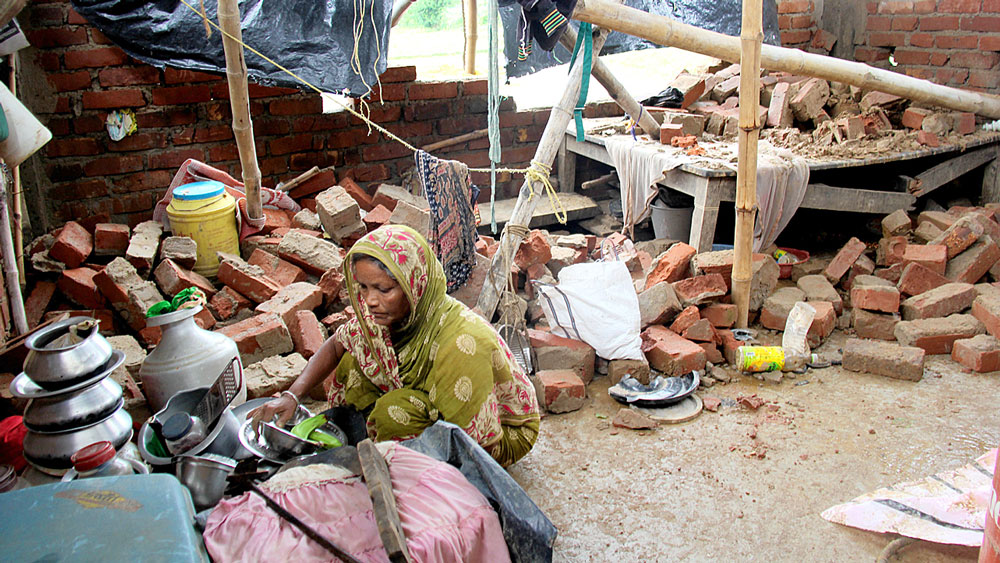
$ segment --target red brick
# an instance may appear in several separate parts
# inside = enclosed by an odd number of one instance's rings
[[[898,263],[902,263],[905,250],[908,245],[908,240],[906,236],[897,235],[880,239],[876,254],[876,261],[879,266],[890,266]]]
[[[708,319],[715,328],[731,328],[735,323],[737,319],[737,308],[734,304],[714,303],[702,309],[700,313],[702,318]]]
[[[962,35],[958,36],[946,35],[937,35],[935,41],[936,46],[941,49],[976,49],[979,41],[979,37],[975,35]]]
[[[893,343],[870,340],[848,339],[844,347],[843,362],[843,368],[849,371],[862,372],[894,378],[918,381],[922,378],[925,353],[923,349],[907,346],[901,346]]]
[[[221,321],[227,320],[235,316],[239,311],[249,308],[251,304],[250,301],[228,286],[223,286],[223,288],[210,298],[207,305],[209,310],[213,313],[216,318]]]
[[[958,30],[960,19],[958,16],[920,16],[919,29],[922,31],[935,31]]]
[[[674,319],[669,328],[677,334],[681,334],[689,328],[701,318],[698,306],[692,305],[683,309]]]
[[[220,282],[230,287],[240,294],[245,296],[256,303],[265,302],[274,296],[281,288],[279,284],[266,276],[261,268],[240,263],[234,260],[224,260],[220,265],[217,276]]]
[[[995,336],[987,335],[978,335],[972,338],[955,341],[952,351],[952,359],[964,367],[974,372],[981,373],[1000,371],[1000,343]]]
[[[954,314],[947,317],[902,321],[896,325],[894,332],[897,340],[903,345],[914,346],[924,349],[928,354],[950,354],[954,341],[965,338],[970,338],[984,332],[983,324],[972,315]]]
[[[289,327],[290,334],[294,344],[295,350],[307,359],[313,356],[323,344],[325,340],[323,336],[322,326],[315,314],[311,311],[297,311],[293,318],[293,323]]]
[[[159,152],[150,155],[148,168],[153,170],[160,169],[176,169],[189,159],[204,160],[204,150],[199,148],[190,148],[188,149],[178,149]]]
[[[339,301],[347,302],[347,294],[344,285],[344,278],[343,274],[339,268],[332,268],[321,276],[317,284],[323,294],[325,306],[329,307]]]
[[[572,370],[558,369],[560,370],[543,370],[538,372],[536,376],[542,388],[540,400],[548,411],[554,413],[561,413],[575,411],[582,407],[586,398],[586,388],[581,378]]]
[[[1000,17],[978,15],[978,16],[966,17],[962,17],[961,30],[974,31],[989,32],[993,33],[1000,32]]]
[[[954,130],[956,134],[962,135],[971,134],[976,130],[976,125],[975,114],[968,112],[956,112],[953,114],[954,120]]]
[[[917,263],[940,275],[944,275],[947,262],[947,248],[943,245],[926,245],[908,244],[903,253],[903,264]]]
[[[852,309],[851,314],[852,325],[858,337],[872,339],[891,341],[895,340],[894,330],[897,323],[901,320],[900,315],[895,313],[889,314],[867,311],[860,309]]]
[[[372,196],[367,192],[353,180],[348,177],[346,177],[339,181],[340,186],[346,190],[348,195],[349,195],[358,203],[358,207],[367,211],[371,211],[374,206],[372,203]]]
[[[912,33],[909,38],[909,42],[910,46],[928,48],[934,46],[935,36],[929,33]]]
[[[50,257],[64,263],[69,268],[76,268],[88,258],[93,249],[93,236],[77,222],[71,221],[64,225],[49,251]]]
[[[417,82],[409,86],[408,92],[409,100],[414,101],[436,99],[452,99],[457,97],[458,93],[457,83],[453,82]]]
[[[108,157],[92,159],[88,161],[84,164],[84,174],[87,176],[108,176],[140,171],[144,169],[142,157],[137,155],[129,156],[120,156],[116,155]]]
[[[982,52],[957,52],[950,55],[949,65],[964,68],[987,69],[995,67],[1000,60],[1000,54],[990,52],[986,53]]]
[[[1000,36],[984,36],[979,38],[979,49],[986,51],[1000,51]]]
[[[652,325],[642,332],[642,349],[651,366],[669,376],[679,376],[694,370],[699,370],[705,367],[706,358],[705,351],[696,344],[659,325]]]
[[[322,114],[322,99],[318,96],[312,96],[305,98],[276,100],[269,102],[268,107],[269,114],[274,115],[297,115]]]
[[[869,34],[869,44],[874,47],[897,47],[905,45],[905,34],[901,32],[873,32]]]
[[[987,332],[996,337],[1000,338],[1000,300],[997,296],[983,295],[979,295],[973,303],[972,310],[972,315],[985,325]]]
[[[287,327],[279,316],[272,314],[260,314],[216,331],[232,339],[236,342],[242,361],[248,365],[270,356],[288,353],[295,349]]]
[[[33,289],[24,303],[25,313],[29,329],[33,329],[38,325],[47,309],[56,289],[56,284],[48,281],[40,281],[35,284]]]
[[[842,248],[828,265],[823,273],[835,285],[865,251],[865,244],[855,237],[852,237]]]
[[[910,263],[905,266],[897,286],[902,294],[913,296],[918,295],[947,283],[950,281],[942,275],[937,273],[918,263]]]
[[[136,67],[120,67],[101,70],[98,74],[99,81],[102,87],[130,86],[148,84],[157,84],[160,80],[159,70],[154,67],[148,66],[138,66]]]
[[[323,298],[322,292],[316,285],[306,282],[296,282],[282,288],[270,299],[257,305],[255,311],[259,313],[271,313],[279,315],[287,326],[291,327],[294,321],[294,316],[297,311],[311,311],[322,304]]]
[[[178,265],[172,259],[163,259],[153,272],[158,284],[165,294],[172,297],[181,291],[190,287],[196,287],[204,292],[208,299],[216,293],[214,285],[205,277],[195,272],[186,269]]]
[[[812,301],[808,303],[817,311],[807,333],[808,342],[810,347],[815,348],[821,345],[833,332],[837,324],[837,315],[832,303],[825,301]]]
[[[544,264],[549,262],[552,258],[550,246],[545,236],[542,232],[536,230],[529,233],[528,237],[523,240],[516,253],[514,259],[514,263],[522,272],[534,264]]]
[[[673,283],[672,286],[682,306],[699,305],[711,299],[725,295],[728,291],[724,278],[719,274],[709,274],[689,278]]]
[[[114,109],[130,107],[140,107],[146,105],[146,102],[141,91],[136,89],[129,89],[127,90],[116,90],[94,91],[84,92],[82,97],[84,109]]]
[[[907,299],[903,302],[902,307],[903,319],[909,320],[945,317],[962,311],[970,307],[977,296],[973,285],[966,283],[948,283]]]
[[[917,16],[904,16],[896,16],[892,18],[892,30],[897,31],[911,31],[916,29],[918,21]]]
[[[990,235],[984,235],[979,241],[969,248],[949,261],[944,276],[952,281],[970,283],[975,283],[987,273],[1000,259],[1000,249]]]
[[[809,12],[813,11],[813,2],[810,0],[785,0],[777,3],[777,10],[779,14],[785,14]]]
[[[706,319],[699,319],[683,331],[682,336],[689,340],[697,342],[715,342],[715,337],[714,330],[710,322]]]
[[[851,290],[851,301],[853,307],[866,310],[893,313],[899,311],[900,301],[900,294],[898,289],[888,281],[872,276],[858,276]]]
[[[394,67],[388,68],[380,75],[379,80],[384,83],[412,82],[412,81],[416,80],[417,74],[416,66],[403,66],[401,67]]]
[[[128,57],[119,47],[101,47],[85,50],[81,50],[67,51],[64,55],[64,66],[68,69],[91,68],[99,68],[120,65],[126,62]]]
[[[981,8],[982,0],[939,0],[937,6],[937,11],[945,13],[978,13]]]
[[[276,282],[281,286],[285,286],[292,283],[306,280],[307,275],[301,268],[270,253],[257,247],[253,252],[247,262],[252,265],[260,267],[264,272],[267,277]]]
[[[895,49],[894,58],[898,64],[907,65],[927,65],[930,59],[930,53],[926,51],[920,51],[908,49]]]
[[[222,80],[224,76],[220,74],[212,74],[198,71],[178,69],[169,66],[164,69],[164,81],[168,84],[175,84],[197,82],[210,82]]]
[[[371,210],[362,218],[369,232],[389,222],[392,212],[382,205],[380,203]]]
[[[45,48],[58,47],[83,44],[87,42],[87,29],[79,28],[72,29],[68,28],[47,28],[49,29],[29,30],[25,30],[26,36],[33,47],[38,48]]]
[[[645,288],[647,289],[660,282],[664,281],[673,283],[680,280],[688,275],[690,260],[698,252],[695,248],[685,243],[681,242],[675,244],[658,257],[654,266],[647,276]]]
[[[58,92],[64,92],[84,89],[90,87],[92,80],[89,72],[83,70],[74,72],[49,74],[47,77],[49,81]]]
[[[106,301],[94,282],[94,277],[98,272],[89,268],[76,268],[63,271],[58,281],[58,287],[61,292],[72,301],[84,307],[96,309],[101,309],[105,307]]]
[[[660,126],[659,135],[660,143],[670,145],[673,138],[683,136],[683,125],[670,123],[665,123]]]
[[[866,29],[869,31],[891,31],[892,19],[890,16],[869,16],[866,21]]]
[[[89,156],[97,154],[102,150],[96,139],[81,137],[79,138],[72,138],[54,139],[49,142],[46,147],[46,152],[49,157],[82,156]]]

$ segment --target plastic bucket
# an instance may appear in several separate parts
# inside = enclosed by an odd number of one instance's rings
[[[235,213],[236,207],[236,200],[226,192],[223,184],[215,181],[189,183],[175,188],[167,210],[172,232],[176,235],[190,237],[197,242],[197,259],[193,270],[205,276],[215,277],[219,266],[218,251],[239,255],[239,239]]]
[[[0,143],[0,155],[9,167],[17,166],[51,140],[52,134],[10,91],[6,86],[0,83],[0,104],[6,119],[9,133],[7,138]]]
[[[651,204],[651,220],[656,238],[663,238],[688,242],[689,238],[693,211],[694,207],[669,207],[659,199],[655,199]]]

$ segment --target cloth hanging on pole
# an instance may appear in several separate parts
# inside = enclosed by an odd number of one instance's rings
[[[581,83],[579,99],[574,110],[574,118],[576,129],[576,139],[578,143],[584,141],[583,110],[587,100],[592,66],[593,51],[592,42],[592,26],[589,22],[580,23],[580,27],[573,53],[568,68],[572,69],[582,46],[583,50],[583,72],[581,76]]]
[[[758,157],[757,178],[757,191],[758,211],[754,227],[754,252],[758,252],[774,243],[787,225],[801,204],[806,192],[810,175],[808,165],[804,159],[784,150],[777,150],[773,152],[761,152]]]
[[[689,160],[683,155],[660,151],[657,146],[638,144],[630,138],[622,136],[605,138],[605,146],[617,171],[619,177],[623,218],[623,232],[632,237],[635,225],[642,221],[650,215],[650,205],[658,194],[657,183],[664,178],[666,173]]]
[[[439,159],[423,151],[418,151],[415,155],[416,167],[430,210],[430,224],[428,241],[443,266],[447,280],[447,292],[452,293],[465,284],[476,264],[475,245],[477,238],[477,215],[475,207],[480,190],[471,183],[468,167],[463,162]]]

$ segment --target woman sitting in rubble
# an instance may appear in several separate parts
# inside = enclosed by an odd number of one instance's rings
[[[277,416],[279,424],[289,420],[300,398],[334,372],[329,398],[331,406],[350,405],[367,417],[368,434],[377,441],[412,439],[437,420],[452,422],[464,430],[504,467],[516,462],[530,450],[537,437],[540,420],[534,388],[492,326],[461,303],[447,295],[444,269],[423,237],[408,227],[392,225],[379,228],[359,240],[346,255],[344,270],[347,290],[356,316],[336,330],[312,358],[290,389],[250,414],[256,422]]]

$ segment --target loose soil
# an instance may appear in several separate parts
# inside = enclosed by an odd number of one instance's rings
[[[946,356],[929,356],[922,381],[912,382],[849,372],[837,367],[818,370],[773,384],[738,375],[733,383],[700,390],[701,397],[718,397],[724,401],[717,414],[706,411],[692,421],[643,432],[612,427],[610,421],[621,406],[608,396],[609,378],[600,376],[588,386],[588,404],[578,412],[544,417],[537,445],[509,471],[560,530],[555,545],[555,561],[874,561],[892,537],[829,523],[819,516],[824,509],[878,488],[912,480],[969,463],[1000,441],[1000,416],[993,400],[1000,391],[1000,374],[966,374]],[[943,562],[976,560],[977,549],[920,542],[901,550],[899,561]],[[755,412],[736,403],[737,397],[755,394],[768,402]],[[843,344],[845,337],[840,331],[817,352],[835,353]]]

